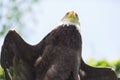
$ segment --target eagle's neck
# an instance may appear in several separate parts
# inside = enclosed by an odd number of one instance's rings
[[[80,30],[80,23],[78,22],[72,22],[68,20],[64,20],[60,22],[60,25],[63,25],[63,28],[66,24],[67,27],[70,27],[70,25],[74,25],[79,32]]]

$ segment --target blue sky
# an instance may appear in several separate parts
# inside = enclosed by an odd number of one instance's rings
[[[40,2],[35,5],[33,5],[33,10],[32,14],[26,14],[24,17],[23,21],[24,21],[27,23],[22,36],[26,42],[30,43],[31,44],[36,44],[52,30],[56,27],[59,23],[61,19],[65,14],[67,12],[73,10],[79,15],[81,25],[80,30],[80,31],[82,35],[83,45],[82,54],[84,59],[87,60],[91,58],[100,59],[115,60],[119,58],[120,58],[120,35],[119,37],[120,31],[120,1],[118,0],[76,0],[72,1],[68,0],[41,0]],[[2,43],[2,42],[0,43],[1,45]]]

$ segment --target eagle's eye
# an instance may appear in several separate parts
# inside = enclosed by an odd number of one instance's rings
[[[67,12],[66,15],[69,15],[69,12]]]
[[[75,16],[78,17],[78,15],[79,14],[75,13]]]

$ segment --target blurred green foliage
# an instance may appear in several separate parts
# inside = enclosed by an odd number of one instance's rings
[[[0,80],[4,80],[5,76],[4,78],[4,75],[3,71],[0,65]]]
[[[100,66],[98,67],[109,67],[113,69],[114,71],[115,69],[115,73],[116,72],[118,77],[120,78],[120,59],[118,60],[117,60],[110,62],[106,60],[99,60],[91,59],[86,63],[92,66],[96,67]],[[4,76],[3,71],[0,65],[0,80],[4,80]]]
[[[33,4],[38,2],[40,0],[0,0],[0,36],[4,35],[7,30],[8,30],[12,27],[17,27],[18,31],[21,32],[18,30],[22,30],[22,28],[23,28],[25,23],[24,22],[23,20],[22,20],[24,16],[26,13],[30,13],[32,10],[32,6]]]
[[[120,60],[117,60],[115,64],[115,69],[117,73],[119,78],[120,78]]]

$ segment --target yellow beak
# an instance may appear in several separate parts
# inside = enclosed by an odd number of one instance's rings
[[[79,19],[77,15],[74,11],[69,11],[71,12],[67,12],[66,14],[62,19],[62,21],[69,21],[73,23],[79,23]]]
[[[76,18],[75,12],[73,11],[71,11],[70,13],[69,11],[68,18],[74,18],[72,19]]]

